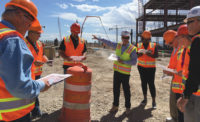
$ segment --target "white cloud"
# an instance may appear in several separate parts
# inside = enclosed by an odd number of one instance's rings
[[[82,2],[86,0],[72,0],[78,2]]]
[[[137,2],[136,0],[132,0],[134,1],[126,4],[124,4],[122,5],[117,8],[118,7],[105,7],[105,8],[98,6],[92,6],[84,4],[80,5],[71,5],[74,7],[78,8],[83,11],[97,11],[110,10],[100,16],[104,26],[107,32],[109,37],[111,40],[115,40],[116,35],[115,34],[115,30],[109,31],[108,27],[109,28],[113,27],[115,28],[116,24],[119,28],[124,27],[128,27],[130,28],[120,29],[118,31],[119,36],[122,30],[129,30],[129,32],[132,27],[135,35],[136,19],[138,15],[138,9]],[[91,35],[95,33],[98,35],[105,37],[107,39],[106,35],[99,19],[95,18],[88,18],[84,26],[83,35],[84,38],[88,40],[91,40]],[[58,16],[63,19],[73,21],[73,22],[77,20],[82,24],[85,17],[81,17],[78,15],[74,13],[60,13],[52,16],[57,17],[59,17]],[[117,38],[120,40],[120,37]]]
[[[68,5],[64,3],[63,4],[57,3],[56,4],[56,5],[63,9],[67,9],[68,7]]]
[[[99,2],[99,0],[91,0],[94,2]]]
[[[114,9],[116,9],[116,7],[102,7],[94,5],[83,4],[79,5],[70,4],[71,6],[76,8],[80,10],[85,12],[96,11],[96,12],[108,10],[110,11]]]
[[[75,20],[82,21],[83,21],[84,18],[79,17],[74,13],[60,13],[52,15],[52,17],[59,17],[66,20],[73,21],[77,21]]]
[[[117,25],[122,27],[124,26],[128,27],[126,26],[135,26],[135,20],[137,17],[137,1],[134,0],[133,2],[126,4],[122,5],[118,8],[108,12],[102,15],[101,17],[106,26],[112,26]]]

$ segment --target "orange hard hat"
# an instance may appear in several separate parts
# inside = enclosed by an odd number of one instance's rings
[[[41,33],[43,33],[42,26],[40,25],[41,24],[37,22],[33,22],[33,23],[29,29],[29,31],[33,31]]]
[[[183,35],[188,35],[188,28],[186,24],[179,26],[177,33],[178,36]]]
[[[31,15],[33,16],[36,22],[39,22],[37,18],[38,11],[37,8],[34,3],[30,0],[12,0],[6,4],[5,7],[10,6],[15,6],[20,8],[26,11]]]
[[[80,32],[80,27],[79,23],[73,23],[70,28],[72,30],[70,31],[76,34],[79,34]]]
[[[150,39],[151,37],[152,36],[150,31],[144,31],[141,36],[145,39]]]
[[[165,40],[165,44],[168,44],[173,41],[177,34],[177,32],[173,30],[170,30],[166,31],[163,35],[163,39]]]

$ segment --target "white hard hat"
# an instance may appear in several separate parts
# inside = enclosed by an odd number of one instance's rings
[[[186,19],[184,19],[185,24],[189,18],[198,17],[200,17],[200,6],[195,6],[197,7],[193,7],[192,10],[191,8],[187,15]]]
[[[121,34],[121,36],[128,36],[129,38],[130,34],[128,31],[122,31]]]

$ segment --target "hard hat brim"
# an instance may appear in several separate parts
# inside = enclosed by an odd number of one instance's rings
[[[13,3],[7,3],[5,6],[5,7],[10,6],[15,6],[20,8],[26,11],[32,16],[33,16],[34,20],[34,21],[39,22],[36,16],[28,9],[21,5],[20,5]]]

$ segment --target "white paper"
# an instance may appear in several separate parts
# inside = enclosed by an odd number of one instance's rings
[[[54,74],[50,74],[46,76],[39,79],[37,80],[44,80],[44,79],[48,81],[50,85],[53,85],[60,82],[69,77],[73,75],[69,74],[56,74],[52,73]]]
[[[70,58],[71,58],[75,61],[80,61],[85,57],[83,56],[70,56]]]
[[[118,60],[116,54],[111,53],[111,54],[108,58],[109,60],[116,61]]]
[[[173,77],[171,76],[166,75],[168,74],[163,74],[160,78],[161,80],[169,78],[171,79]]]
[[[156,65],[166,71],[173,73],[177,73],[177,71],[173,69],[171,69],[163,65],[159,64]]]
[[[137,52],[145,54],[148,50],[144,49],[141,49]]]

